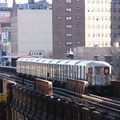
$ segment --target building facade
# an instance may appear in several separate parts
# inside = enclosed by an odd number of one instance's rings
[[[35,2],[35,0],[28,0],[28,3],[26,4],[16,4],[16,0],[14,0],[13,4],[14,2],[14,4],[13,8],[16,9],[16,8],[19,9],[48,9],[52,6],[45,0],[43,0],[41,1]]]
[[[18,55],[25,54],[29,54],[30,51],[37,51],[35,50],[41,51],[39,50],[44,51],[44,56],[47,57],[53,56],[52,55],[52,11],[50,10],[29,10],[31,9],[25,10],[18,9],[13,11],[11,21],[11,37],[12,41],[11,42],[11,52]]]
[[[54,58],[65,58],[65,53],[69,52],[70,48],[73,50],[73,48],[79,46],[92,47],[96,46],[103,47],[111,47],[111,0],[53,0],[53,7],[52,5],[53,11],[53,54]]]
[[[113,51],[120,52],[120,49],[116,47],[77,47],[73,49],[74,55],[74,59],[89,60],[94,60],[101,61],[112,62],[112,58],[113,54],[112,56],[111,51]]]
[[[85,16],[85,11],[84,0],[76,1],[74,0],[73,2],[69,0],[53,0],[52,11],[53,9],[53,54],[54,58],[65,58],[65,55],[70,49],[71,48],[79,46],[85,46],[85,40],[84,42],[85,36],[85,19],[84,14]]]
[[[8,52],[10,48],[11,36],[10,32],[11,26],[11,15],[10,14],[12,9],[5,6],[4,7],[0,7],[0,64],[2,60],[3,61],[5,59],[2,59],[2,56],[6,55]]]
[[[112,2],[111,7],[111,36],[112,46],[119,47],[120,47],[120,0],[112,0],[111,4]]]

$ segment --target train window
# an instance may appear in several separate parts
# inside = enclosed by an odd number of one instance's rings
[[[91,67],[89,68],[88,69],[88,74],[93,74],[93,68]]]
[[[101,74],[101,67],[95,67],[95,74]]]
[[[82,77],[82,66],[80,66],[80,72],[79,70],[80,74],[79,72],[80,76],[80,80]]]
[[[104,67],[104,74],[107,75],[109,74],[109,68],[108,67]]]

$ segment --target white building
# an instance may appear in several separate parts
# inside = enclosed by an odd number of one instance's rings
[[[11,52],[18,55],[25,54],[29,54],[30,51],[39,50],[40,52],[40,50],[44,51],[45,55],[42,55],[46,57],[51,57],[52,55],[52,10],[28,10],[20,10],[18,9],[12,13],[11,24],[11,40],[12,38],[11,45]]]
[[[92,47],[96,46],[103,47],[111,47],[111,0],[95,0],[97,1],[91,0],[85,0],[85,31],[86,29],[85,36],[85,46],[88,47]]]

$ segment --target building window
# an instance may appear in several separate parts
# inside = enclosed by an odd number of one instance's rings
[[[112,62],[113,57],[111,56],[104,56],[105,60],[105,62],[109,62],[108,63]]]
[[[59,33],[56,35],[61,36],[61,33]]]
[[[95,33],[92,33],[92,37],[95,37]]]
[[[90,37],[90,33],[88,33],[87,36]]]
[[[113,17],[113,20],[116,21],[116,17]]]
[[[120,0],[118,0],[118,4],[120,4]]]
[[[60,45],[61,43],[59,40],[58,44]]]
[[[92,20],[95,20],[95,16],[91,16]]]
[[[81,9],[78,7],[75,9],[79,11]]]
[[[60,15],[59,17],[58,15],[58,19],[61,19]]]
[[[90,16],[87,16],[87,20],[90,20]]]
[[[80,44],[80,42],[78,41],[75,43]]]
[[[100,28],[100,25],[98,24],[97,23],[96,28]]]
[[[70,8],[66,8],[66,12],[71,12],[73,10]]]
[[[57,8],[58,11],[62,10],[60,9],[62,8]]]
[[[113,8],[113,12],[116,12],[116,8]]]
[[[78,16],[75,18],[80,19],[80,16]]]
[[[96,37],[100,37],[100,33],[96,33]]]
[[[98,0],[96,0],[96,3],[100,3],[100,1]]]
[[[113,25],[113,29],[116,29],[116,25]]]
[[[72,25],[66,25],[66,28],[72,28]]]
[[[66,46],[71,46],[72,44],[72,42],[66,42]]]
[[[80,27],[80,24],[77,24],[76,27]]]
[[[80,36],[80,33],[76,33],[76,36]]]
[[[87,28],[90,28],[90,25],[87,25]]]
[[[71,37],[73,35],[69,33],[68,34],[67,32],[66,37]]]
[[[62,25],[57,25],[58,28],[62,27],[60,26]]]
[[[99,60],[99,56],[94,56],[94,60],[100,61]]]
[[[61,50],[58,50],[58,53],[61,53]]]
[[[118,13],[120,13],[120,9],[118,9]]]
[[[96,12],[100,12],[100,8],[96,8]]]
[[[88,3],[90,3],[90,0],[87,0]]]
[[[118,33],[118,37],[120,37],[120,33]]]
[[[66,17],[66,21],[67,19],[68,21],[72,19],[72,17]]]
[[[101,19],[100,18],[98,15],[96,18],[97,21]]]
[[[113,4],[116,4],[116,0],[113,0]]]
[[[71,3],[72,0],[66,0],[66,3]]]
[[[118,17],[118,21],[120,21],[120,17]]]
[[[113,37],[116,37],[116,33],[113,33]]]
[[[87,45],[90,45],[90,41],[89,42],[88,40]]]
[[[120,25],[118,25],[118,29],[120,29]]]

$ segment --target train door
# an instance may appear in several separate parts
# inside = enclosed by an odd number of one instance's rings
[[[78,66],[77,69],[77,75],[78,79],[84,80],[85,78],[85,66]]]
[[[59,68],[59,73],[60,79],[59,80],[63,79],[62,78],[62,73],[61,75],[62,72],[61,71],[62,65],[60,65]]]
[[[81,66],[77,66],[77,78],[80,79],[81,79]]]
[[[54,68],[54,77],[57,81],[58,79],[58,73],[59,75],[58,65],[56,63],[54,66],[55,70]]]
[[[104,67],[104,77],[103,84],[111,85],[109,84],[111,84],[110,79],[110,68],[108,67]]]
[[[64,78],[63,71],[63,66],[65,65],[61,65],[61,80],[65,79]]]
[[[69,65],[69,78],[72,78],[72,73],[73,69],[72,65]]]
[[[103,79],[103,75],[102,70],[103,72],[103,67],[97,66],[98,67],[94,67],[94,76],[95,84],[98,85],[102,85]]]
[[[53,76],[54,66],[53,64],[49,64],[49,71],[52,79],[54,75]]]
[[[61,77],[60,74],[60,65],[58,65],[58,79],[59,81]]]
[[[64,73],[65,81],[68,77],[67,76],[67,67],[66,66],[68,65],[64,65]]]
[[[84,81],[85,77],[85,66],[81,66],[81,79],[83,79]]]
[[[91,86],[92,83],[93,85],[94,80],[93,82],[93,67],[88,67],[87,75],[86,78]]]

